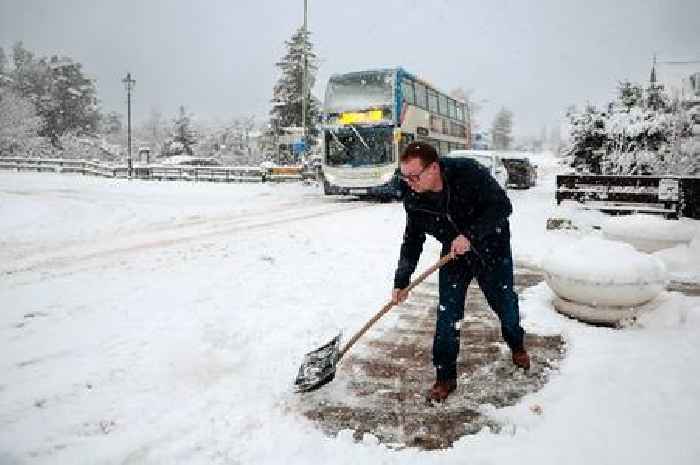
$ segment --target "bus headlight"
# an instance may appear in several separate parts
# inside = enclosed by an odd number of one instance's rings
[[[395,172],[390,172],[383,174],[381,177],[381,179],[383,183],[387,183],[391,181],[394,177]]]

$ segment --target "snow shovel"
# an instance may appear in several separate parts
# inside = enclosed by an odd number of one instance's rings
[[[294,384],[296,392],[306,392],[315,390],[328,383],[334,379],[337,365],[345,354],[364,333],[396,304],[390,301],[383,306],[380,311],[373,316],[349,341],[341,350],[340,345],[342,331],[326,344],[319,348],[308,353],[304,357]],[[406,292],[411,290],[426,278],[453,258],[451,255],[446,255],[422,273],[406,287]]]

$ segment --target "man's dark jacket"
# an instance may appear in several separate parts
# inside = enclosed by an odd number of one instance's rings
[[[403,289],[409,284],[410,278],[416,267],[427,234],[431,235],[443,244],[443,254],[448,253],[452,242],[460,233],[469,239],[472,245],[472,250],[459,260],[476,270],[489,268],[498,260],[510,255],[510,232],[507,218],[512,211],[512,206],[505,192],[491,175],[487,169],[472,159],[458,159],[448,158],[439,160],[443,181],[444,201],[440,206],[428,200],[427,196],[415,192],[405,186],[404,205],[407,215],[406,226],[394,283],[395,288]]]

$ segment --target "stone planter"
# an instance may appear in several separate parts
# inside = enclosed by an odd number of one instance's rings
[[[622,320],[629,319],[641,307],[650,302],[664,290],[667,282],[666,268],[658,258],[639,252],[627,244],[596,238],[586,238],[577,241],[569,246],[555,251],[542,262],[547,284],[558,297],[554,303],[558,312],[592,323],[618,325]]]

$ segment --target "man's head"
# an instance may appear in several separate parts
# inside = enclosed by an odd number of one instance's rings
[[[405,149],[400,158],[400,165],[401,177],[413,191],[420,193],[428,191],[440,191],[442,188],[442,180],[440,172],[440,167],[438,163],[438,155],[435,149],[431,145],[424,142],[411,142]]]

